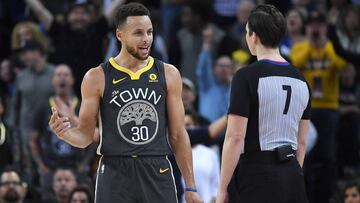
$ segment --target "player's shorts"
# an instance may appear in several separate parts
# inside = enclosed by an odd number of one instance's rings
[[[275,152],[256,152],[245,155],[241,155],[238,166],[234,173],[232,183],[235,188],[229,190],[229,203],[236,202],[267,203],[306,203],[308,202],[306,194],[303,171],[295,157],[291,157],[290,160],[283,162],[279,162],[276,157]],[[235,192],[237,194],[230,194]]]
[[[166,156],[125,156],[105,157],[105,156],[101,158],[97,174],[97,179],[95,191],[95,203],[152,203],[156,202],[177,203],[177,198],[175,184],[171,165]]]

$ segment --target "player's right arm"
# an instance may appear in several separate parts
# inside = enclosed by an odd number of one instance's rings
[[[85,148],[93,142],[93,138],[96,127],[98,112],[99,111],[100,99],[104,89],[104,73],[100,66],[89,70],[84,77],[81,87],[82,99],[81,107],[80,109],[78,125],[74,128],[71,128],[71,124],[68,117],[61,117],[55,108],[52,108],[53,113],[52,114],[49,124],[51,128],[57,135],[61,139],[65,141],[73,146],[81,148]]]

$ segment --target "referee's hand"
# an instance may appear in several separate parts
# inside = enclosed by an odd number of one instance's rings
[[[203,201],[197,192],[185,192],[185,199],[187,203],[203,203]]]
[[[52,131],[61,139],[65,136],[66,132],[71,128],[71,125],[68,117],[60,117],[56,108],[52,107],[52,114],[49,123],[49,125]]]

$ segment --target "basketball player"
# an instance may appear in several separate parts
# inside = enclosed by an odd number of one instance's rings
[[[49,124],[59,137],[74,146],[84,148],[92,142],[97,120],[99,116],[100,139],[98,153],[102,155],[99,165],[95,196],[95,203],[124,202],[177,202],[175,186],[171,166],[167,158],[172,149],[185,181],[186,201],[192,203],[202,202],[196,190],[193,174],[191,148],[184,124],[184,111],[181,96],[182,81],[178,70],[173,66],[162,62],[149,56],[153,38],[153,29],[148,9],[137,3],[130,3],[120,7],[115,16],[116,36],[121,43],[121,50],[119,54],[104,64],[88,71],[83,80],[81,89],[82,95],[82,101],[78,127],[72,128],[68,118],[62,116],[54,109]],[[167,141],[170,141],[171,149]]]
[[[216,203],[222,203],[226,201],[228,185],[232,177],[237,193],[228,195],[230,202],[273,203],[307,203],[302,168],[305,152],[305,143],[310,117],[310,90],[304,78],[298,70],[280,56],[278,46],[286,31],[286,25],[283,15],[273,5],[258,5],[251,13],[246,28],[246,40],[251,54],[257,56],[257,62],[241,69],[234,75],[232,82],[231,96],[228,114],[228,122],[222,157],[221,178]],[[233,200],[233,196],[238,196],[238,200]]]

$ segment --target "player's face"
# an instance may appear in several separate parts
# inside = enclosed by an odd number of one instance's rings
[[[89,203],[89,201],[86,194],[83,192],[75,192],[72,196],[70,203]]]
[[[254,36],[255,38],[254,33],[255,35],[254,31],[250,37],[250,35],[248,26],[248,22],[246,25],[246,39],[247,45],[251,54],[254,55],[256,55],[256,46],[254,42],[254,38],[253,40]]]
[[[345,192],[345,194],[344,203],[360,203],[360,196],[359,191],[355,188],[357,187],[350,187],[352,188],[348,188]]]
[[[125,50],[135,58],[139,60],[145,60],[149,57],[150,53],[151,46],[153,41],[153,29],[151,21],[148,16],[128,16],[126,23],[122,27],[117,30],[117,37],[121,42],[123,46],[121,47],[127,49]]]
[[[54,76],[53,79],[53,84],[56,92],[59,93],[71,89],[74,82],[74,80],[70,69],[71,68],[66,65],[58,65],[55,70]]]

